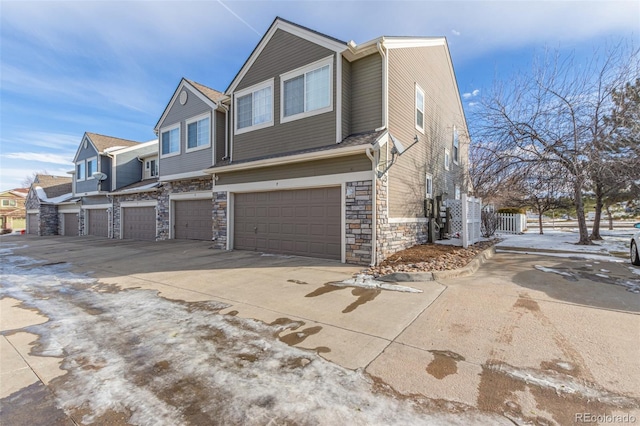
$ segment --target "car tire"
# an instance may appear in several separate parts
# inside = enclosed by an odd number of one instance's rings
[[[636,246],[635,241],[632,241],[631,244],[630,248],[630,252],[631,262],[633,265],[640,266],[640,258],[637,245]]]

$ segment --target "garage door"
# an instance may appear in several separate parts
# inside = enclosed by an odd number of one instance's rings
[[[35,213],[30,213],[27,215],[28,223],[28,231],[27,229],[28,234],[37,235],[38,235],[38,223],[37,214]]]
[[[78,213],[63,213],[63,224],[64,228],[63,231],[65,236],[78,236]]]
[[[234,205],[234,247],[240,249],[336,259],[341,259],[341,187],[236,194]]]
[[[108,237],[108,212],[104,209],[89,209],[88,212],[88,235],[106,237]]]
[[[145,207],[127,207],[122,209],[122,238],[129,239],[155,241],[156,235],[156,212],[155,207],[151,206]]]
[[[174,238],[179,239],[202,240],[212,240],[213,235],[212,228],[212,206],[213,204],[211,199],[206,199],[202,200],[183,200],[174,202]]]

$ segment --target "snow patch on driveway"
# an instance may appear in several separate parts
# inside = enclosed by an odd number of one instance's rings
[[[286,345],[277,339],[277,335],[292,325],[275,326],[218,313],[225,305],[214,302],[180,302],[163,299],[154,291],[137,289],[123,290],[71,272],[64,264],[46,266],[31,259],[12,255],[5,251],[0,257],[3,266],[0,297],[13,297],[50,318],[48,323],[28,327],[28,331],[41,336],[34,354],[63,357],[62,367],[69,373],[51,383],[58,405],[73,416],[83,411],[82,423],[91,423],[112,412],[131,413],[130,423],[139,425],[220,424],[262,425],[267,424],[395,424],[399,425],[432,424],[509,424],[504,417],[479,412],[468,407],[458,412],[439,411],[423,399],[419,402],[390,391],[382,391],[366,373],[346,369],[324,360],[315,353]]]

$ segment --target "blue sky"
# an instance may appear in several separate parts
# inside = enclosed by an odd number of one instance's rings
[[[344,41],[353,40],[359,44],[382,35],[447,36],[460,90],[467,113],[497,77],[506,78],[517,70],[527,70],[532,57],[547,48],[589,56],[599,46],[624,39],[638,46],[640,39],[640,1],[383,1],[87,1],[0,1],[0,190],[19,187],[24,178],[39,170],[61,175],[73,169],[71,162],[85,130],[142,142],[154,139],[153,128],[183,76],[223,92],[277,15]]]

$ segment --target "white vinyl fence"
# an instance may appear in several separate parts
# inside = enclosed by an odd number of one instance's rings
[[[496,230],[497,232],[509,234],[520,234],[527,230],[527,220],[526,215],[522,214],[502,213],[498,213],[498,227]]]
[[[482,206],[481,199],[467,196],[468,195],[463,193],[460,200],[446,200],[446,206],[450,208],[451,218],[451,227],[450,229],[451,235],[460,234],[461,245],[465,248],[479,241],[481,236],[481,214]]]

